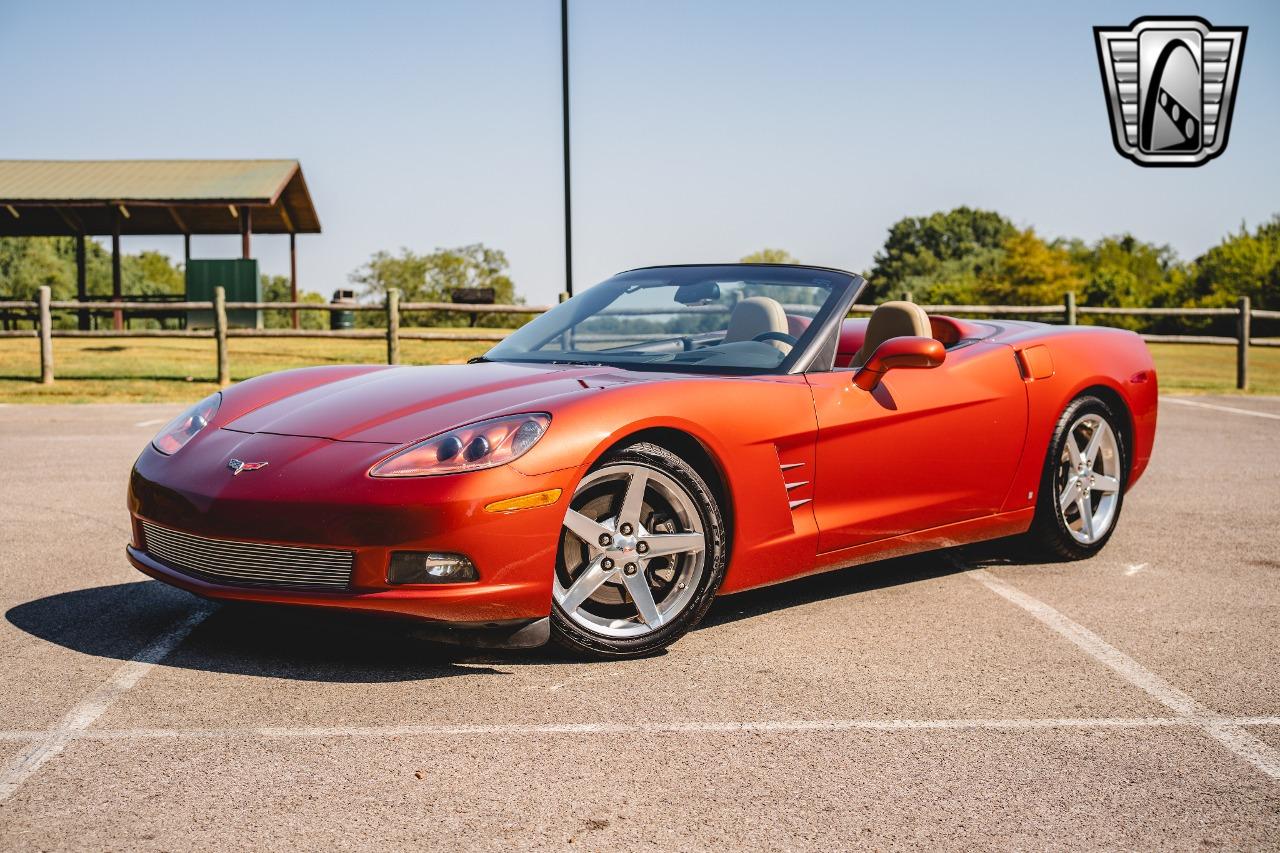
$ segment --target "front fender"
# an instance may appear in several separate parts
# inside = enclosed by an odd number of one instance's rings
[[[552,412],[552,423],[542,442],[512,465],[530,477],[571,468],[574,486],[608,450],[634,435],[657,428],[679,430],[702,444],[725,479],[734,540],[723,589],[729,591],[758,585],[788,572],[777,572],[778,565],[794,565],[799,572],[812,565],[816,554],[816,531],[810,503],[790,506],[800,493],[787,493],[781,463],[800,463],[809,474],[802,479],[812,481],[816,424],[811,392],[802,377],[735,378],[693,377],[685,379],[614,386],[562,401]]]

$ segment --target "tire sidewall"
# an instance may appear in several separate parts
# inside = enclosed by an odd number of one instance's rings
[[[696,591],[686,607],[675,619],[651,633],[632,638],[603,637],[577,624],[552,599],[551,622],[553,640],[577,653],[606,658],[636,657],[654,653],[669,645],[699,623],[708,609],[723,580],[727,553],[726,528],[715,496],[700,475],[680,457],[660,446],[641,442],[606,454],[587,473],[617,464],[635,465],[649,468],[669,476],[688,492],[699,515],[706,538],[704,570]],[[558,549],[556,561],[564,559]]]

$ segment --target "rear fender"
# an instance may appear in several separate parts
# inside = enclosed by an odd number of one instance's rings
[[[1026,379],[1029,409],[1027,443],[1019,469],[1005,503],[1004,512],[1035,505],[1050,440],[1059,417],[1072,400],[1092,389],[1105,389],[1122,403],[1129,441],[1128,453],[1129,473],[1126,488],[1131,488],[1141,477],[1150,461],[1156,425],[1158,386],[1153,362],[1144,342],[1136,334],[1119,330],[1086,327],[1069,330],[1061,329],[1034,339],[1009,341],[1017,349],[1042,344],[1050,350],[1054,373],[1046,378]]]

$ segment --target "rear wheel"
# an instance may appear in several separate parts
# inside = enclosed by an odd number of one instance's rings
[[[1035,519],[1029,537],[1031,544],[1044,557],[1063,560],[1085,559],[1100,551],[1113,533],[1121,511],[1127,470],[1126,455],[1117,415],[1106,402],[1094,396],[1083,396],[1073,401],[1062,414],[1055,430],[1043,471]]]
[[[552,638],[573,652],[596,657],[634,657],[652,653],[672,643],[701,620],[722,580],[725,555],[725,527],[712,493],[694,469],[676,455],[654,444],[638,443],[612,453],[582,479],[566,513],[553,585]]]

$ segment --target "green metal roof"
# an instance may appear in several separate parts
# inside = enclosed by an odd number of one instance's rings
[[[0,160],[0,200],[127,202],[131,201],[238,201],[242,203],[272,203],[299,167],[297,160],[138,160],[116,161],[38,161]]]
[[[0,160],[0,205],[11,208],[7,216],[0,206],[0,234],[37,234],[110,233],[112,210],[122,206],[129,212],[122,223],[123,233],[150,234],[191,233],[236,233],[240,227],[229,206],[252,208],[254,233],[317,233],[321,228],[297,160],[94,160],[76,161]]]

